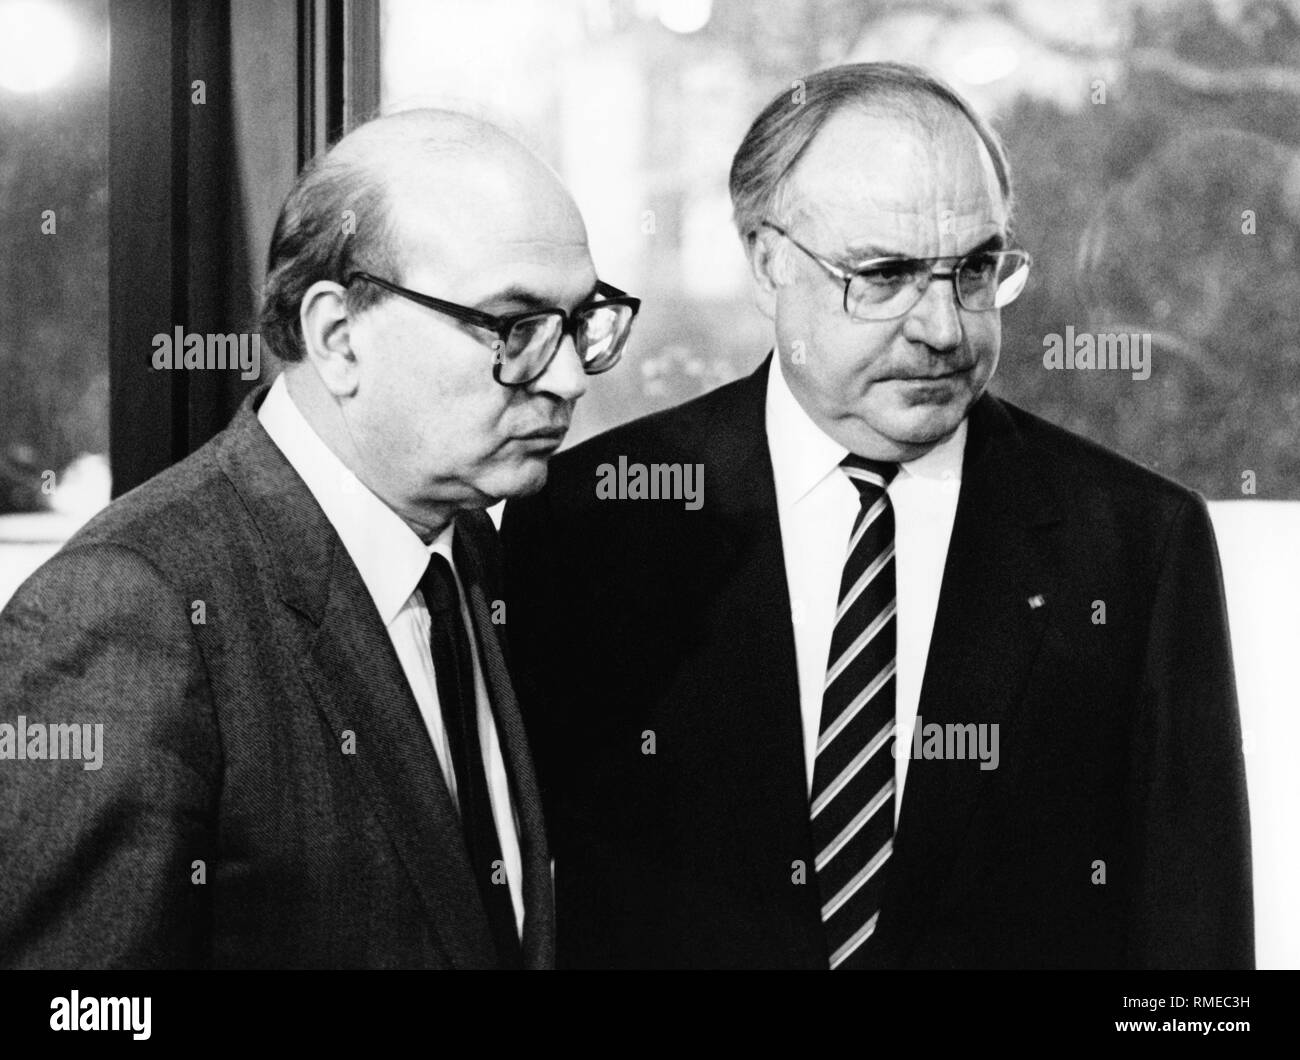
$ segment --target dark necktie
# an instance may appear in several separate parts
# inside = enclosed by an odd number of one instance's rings
[[[431,646],[438,696],[455,774],[461,820],[471,867],[484,903],[501,967],[522,967],[522,959],[514,911],[493,815],[477,721],[477,705],[471,649],[461,614],[459,591],[449,562],[435,552],[419,585],[431,619]],[[504,882],[493,883],[494,876]]]
[[[866,946],[877,925],[888,861],[893,847],[895,790],[893,745],[895,732],[896,606],[893,511],[885,490],[898,467],[850,455],[840,465],[860,493],[860,508],[851,534],[843,570],[828,662],[813,779],[811,810],[818,882],[832,970],[864,966]]]

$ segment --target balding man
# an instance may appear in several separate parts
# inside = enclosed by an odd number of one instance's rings
[[[752,376],[583,444],[557,458],[546,490],[505,510],[512,638],[542,694],[527,705],[555,853],[561,965],[703,967],[1238,967],[1252,964],[1251,883],[1244,771],[1220,572],[1205,504],[1195,493],[986,394],[1000,352],[999,312],[1024,288],[1029,258],[1010,241],[1008,164],[991,129],[951,90],[913,67],[861,63],[808,76],[798,97],[778,96],[755,121],[734,158],[730,190],[760,309],[774,324],[775,353]],[[671,494],[690,470],[695,498]]]
[[[26,753],[0,762],[0,963],[31,967],[328,967],[547,968],[554,958],[551,870],[535,778],[497,628],[503,617],[488,504],[539,489],[589,375],[617,362],[639,303],[597,280],[578,210],[551,170],[500,130],[459,115],[417,110],[363,125],[304,171],[286,201],[271,241],[262,334],[285,367],[276,382],[253,393],[227,429],[193,455],[110,506],[24,584],[0,617],[0,718]],[[40,753],[31,733],[102,733],[98,768]]]

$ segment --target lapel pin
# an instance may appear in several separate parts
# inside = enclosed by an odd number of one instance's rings
[[[1037,609],[1042,607],[1045,602],[1045,598],[1040,594],[1036,594],[1029,597],[1027,601],[1031,609]]]

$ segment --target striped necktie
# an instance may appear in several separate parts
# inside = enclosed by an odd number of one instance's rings
[[[895,790],[894,759],[890,751],[895,735],[896,603],[893,512],[886,490],[898,467],[849,454],[839,465],[860,493],[860,507],[850,538],[842,574],[825,684],[811,795],[811,815],[822,916],[832,969],[863,967],[865,946],[877,926],[888,861],[893,847]]]

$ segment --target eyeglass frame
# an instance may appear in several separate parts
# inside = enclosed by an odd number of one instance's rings
[[[546,373],[562,345],[565,336],[574,337],[579,315],[582,311],[607,305],[621,305],[632,309],[632,315],[628,322],[629,328],[639,312],[641,300],[601,280],[596,281],[594,293],[601,296],[601,301],[583,301],[571,313],[559,307],[535,309],[503,316],[499,316],[411,290],[362,270],[355,270],[345,277],[345,286],[349,286],[359,278],[464,323],[490,331],[497,335],[498,343],[494,343],[493,378],[500,386],[517,387],[530,385]],[[525,380],[504,383],[500,377],[504,352],[510,332],[517,323],[530,318],[559,313],[562,322],[559,338],[550,354],[536,374]],[[596,372],[588,372],[583,364],[584,375],[598,375],[615,367],[622,356],[621,351],[618,359]]]
[[[1006,307],[992,306],[982,309],[972,309],[963,302],[956,281],[958,266],[967,258],[979,253],[1013,253],[1023,256],[1026,270],[1032,265],[1032,257],[1029,252],[1017,247],[1003,247],[995,251],[970,251],[965,254],[930,257],[911,257],[903,255],[894,255],[868,259],[852,269],[846,269],[827,257],[811,249],[796,239],[783,227],[765,219],[759,226],[770,228],[789,241],[818,264],[832,277],[843,282],[844,290],[842,302],[844,311],[852,319],[863,322],[893,320],[906,315],[917,305],[934,279],[951,279],[958,305],[969,312],[986,312]],[[855,317],[848,306],[849,289],[854,278],[868,267],[886,262],[924,262],[929,269],[929,276],[918,297],[907,309],[888,317]],[[944,271],[934,269],[934,262],[953,261],[954,267]]]

